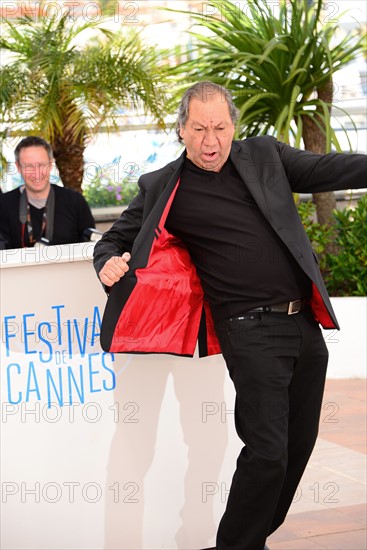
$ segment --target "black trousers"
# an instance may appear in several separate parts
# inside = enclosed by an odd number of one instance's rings
[[[226,509],[219,526],[216,545],[217,550],[263,550],[266,538],[281,525],[285,518],[316,441],[326,374],[328,353],[320,328],[314,320],[310,310],[305,310],[292,316],[282,313],[250,313],[240,320],[227,320],[216,325],[216,330],[227,366],[236,390],[235,421],[237,433],[245,445],[239,455],[228,498]]]

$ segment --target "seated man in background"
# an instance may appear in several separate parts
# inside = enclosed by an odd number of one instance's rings
[[[8,249],[26,247],[32,247],[38,242],[51,245],[81,242],[88,239],[88,229],[96,226],[90,209],[84,197],[76,191],[50,183],[50,174],[53,162],[53,155],[51,146],[42,138],[34,136],[30,136],[21,140],[14,151],[17,168],[23,179],[24,185],[9,192],[0,195],[0,232],[3,241],[2,248]]]

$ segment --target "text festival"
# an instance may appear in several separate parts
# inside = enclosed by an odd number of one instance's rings
[[[94,307],[90,316],[82,319],[67,318],[65,305],[55,305],[50,308],[50,318],[46,320],[37,318],[36,313],[25,313],[21,315],[9,315],[3,318],[2,355],[2,367],[6,380],[7,403],[15,404],[32,401],[47,401],[49,407],[56,402],[59,406],[70,405],[76,402],[84,403],[87,395],[105,391],[112,391],[117,384],[113,368],[114,354],[102,352],[99,343],[101,317],[98,307]]]

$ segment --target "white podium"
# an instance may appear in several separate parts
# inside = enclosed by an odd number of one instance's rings
[[[216,529],[224,508],[241,443],[235,435],[233,417],[234,393],[221,356],[189,359],[165,355],[115,355],[103,352],[99,345],[100,324],[106,297],[92,267],[93,243],[2,251],[0,276],[1,328],[1,550],[119,550],[198,549],[214,546]],[[366,298],[353,298],[348,301],[338,298],[333,300],[342,328],[342,332],[324,331],[331,357],[329,371],[331,377],[365,376]]]
[[[1,251],[1,294],[1,549],[6,550],[88,550],[197,549],[215,545],[216,528],[224,508],[240,445],[233,429],[233,391],[221,356],[200,360],[161,355],[115,355],[103,352],[99,345],[100,324],[106,297],[92,267],[93,243]]]

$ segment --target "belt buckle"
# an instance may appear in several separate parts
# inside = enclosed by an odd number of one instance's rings
[[[288,307],[287,315],[292,315],[298,313],[300,310],[302,301],[300,300],[296,300],[298,301],[293,301],[289,302]]]

